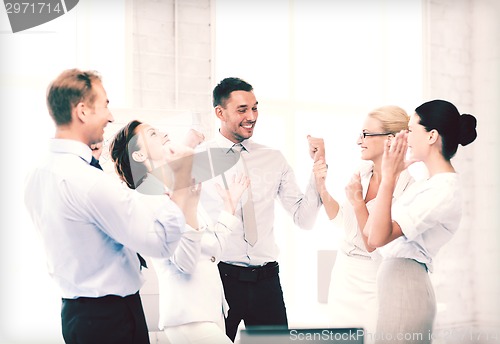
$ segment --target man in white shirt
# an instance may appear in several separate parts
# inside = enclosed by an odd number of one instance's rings
[[[63,336],[66,343],[149,343],[148,331],[138,291],[144,282],[137,253],[157,257],[169,257],[182,238],[181,233],[195,230],[186,225],[182,211],[166,195],[152,196],[141,195],[123,186],[118,180],[91,166],[92,154],[90,146],[103,140],[104,127],[114,119],[107,107],[109,102],[99,75],[94,72],[71,69],[63,72],[48,86],[47,103],[49,112],[56,125],[55,138],[50,141],[48,154],[27,177],[25,188],[25,203],[42,240],[46,252],[48,271],[60,288],[62,296],[62,306],[61,315]]]
[[[287,327],[288,323],[279,276],[279,267],[277,261],[279,250],[274,234],[274,205],[276,198],[280,200],[284,208],[292,217],[296,225],[307,230],[313,227],[321,202],[313,176],[304,194],[299,188],[293,171],[280,151],[257,143],[251,140],[258,115],[257,102],[252,86],[239,78],[225,78],[213,89],[213,103],[216,115],[220,120],[220,129],[214,140],[204,144],[201,148],[210,152],[208,160],[212,161],[212,171],[223,172],[218,177],[203,183],[201,202],[214,221],[223,207],[211,183],[223,184],[225,178],[238,172],[247,174],[250,178],[250,188],[244,194],[235,214],[243,219],[241,225],[233,230],[219,265],[219,269],[230,309],[226,322],[226,334],[234,341],[239,324],[243,320],[246,326],[269,326]],[[309,138],[311,158],[318,153],[324,156],[324,140]],[[226,167],[232,166],[231,159],[235,162],[233,167],[226,171]]]

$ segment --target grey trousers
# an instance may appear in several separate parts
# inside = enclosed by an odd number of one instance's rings
[[[390,258],[382,260],[377,277],[379,309],[378,314],[377,328],[374,340],[378,343],[431,343],[432,328],[436,312],[436,304],[434,291],[425,266],[415,260],[406,258]]]

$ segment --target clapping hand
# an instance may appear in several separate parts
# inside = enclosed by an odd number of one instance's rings
[[[408,147],[408,133],[406,130],[402,130],[402,131],[396,134],[395,137],[386,141],[382,161],[382,178],[390,178],[394,180],[398,177],[401,172],[417,160],[405,160],[406,155]]]
[[[191,128],[186,135],[186,136],[184,140],[184,144],[189,147],[194,148],[200,144],[205,140],[205,137],[203,133],[194,129]]]
[[[354,174],[349,182],[346,186],[345,189],[346,196],[349,202],[354,206],[358,204],[364,203],[363,192],[361,181],[361,178],[359,172]]]

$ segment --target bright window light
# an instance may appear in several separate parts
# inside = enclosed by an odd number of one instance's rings
[[[215,38],[215,83],[226,77],[238,76],[252,84],[259,103],[259,117],[254,137],[256,141],[281,149],[294,169],[299,182],[304,188],[312,170],[312,160],[308,157],[306,135],[319,136],[325,139],[327,158],[330,167],[327,184],[331,193],[341,202],[344,198],[344,188],[359,161],[360,152],[355,142],[363,120],[370,110],[383,105],[398,105],[411,114],[422,98],[422,5],[420,0],[410,1],[384,0],[370,1],[276,0],[270,1],[215,0],[216,7]],[[322,208],[315,230],[305,231],[294,228],[288,215],[277,204],[276,233],[281,250],[280,263],[283,267],[282,281],[291,326],[321,326],[327,310],[318,303],[317,267],[317,255],[319,250],[336,250],[342,237],[342,230],[334,227],[327,219]]]

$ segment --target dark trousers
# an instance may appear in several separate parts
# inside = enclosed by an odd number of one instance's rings
[[[82,297],[75,299],[63,299],[61,315],[63,336],[66,343],[71,344],[149,344],[149,336],[145,318],[139,293],[123,297],[111,295],[98,298],[92,298]]]
[[[233,342],[236,336],[239,324],[243,319],[245,327],[258,326],[271,326],[279,328],[288,328],[288,324],[282,289],[280,284],[278,263],[275,262],[269,263],[262,267],[257,268],[251,267],[239,267],[221,262],[218,266],[224,288],[225,295],[230,308],[225,322],[227,335]]]

